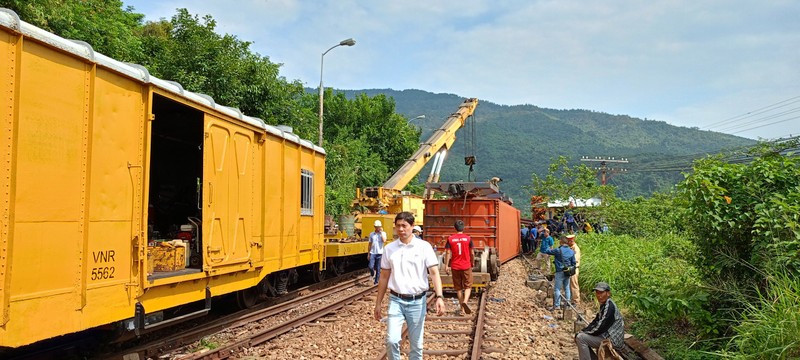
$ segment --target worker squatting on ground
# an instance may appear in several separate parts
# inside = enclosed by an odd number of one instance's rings
[[[442,295],[442,286],[438,267],[439,263],[435,251],[428,242],[415,238],[411,232],[415,217],[409,212],[401,212],[395,218],[395,229],[399,238],[386,246],[381,262],[382,271],[378,285],[374,315],[375,320],[381,320],[381,304],[387,289],[390,293],[388,309],[386,345],[387,355],[390,360],[399,360],[402,325],[406,323],[410,345],[409,360],[421,360],[423,349],[423,335],[426,312],[426,294],[429,288],[428,273],[433,281],[436,299],[435,308],[437,315],[443,315],[445,306]]]
[[[382,224],[380,220],[375,220],[374,225],[375,231],[369,234],[369,241],[368,266],[371,274],[374,278],[374,284],[377,284],[380,277],[381,269],[381,260],[383,252],[384,244],[387,238],[386,232],[382,230]]]
[[[470,314],[471,311],[467,304],[469,299],[472,285],[472,274],[473,252],[474,246],[471,237],[463,232],[466,224],[461,220],[457,220],[453,225],[457,233],[449,236],[445,248],[444,261],[447,265],[446,270],[448,274],[452,273],[453,286],[456,291],[460,306],[465,313]],[[461,310],[456,310],[456,315],[461,315]]]
[[[596,350],[600,348],[604,340],[608,339],[615,350],[623,349],[624,343],[624,321],[618,308],[614,302],[610,299],[611,295],[611,288],[606,282],[598,282],[594,288],[594,292],[597,299],[600,304],[599,310],[592,322],[578,333],[575,335],[575,341],[578,348],[580,360],[598,359]],[[610,351],[609,348],[604,351]]]
[[[570,276],[564,272],[566,267],[575,266],[575,252],[568,246],[566,237],[560,237],[560,247],[553,249],[543,249],[544,253],[554,256],[555,260],[554,292],[554,306],[548,310],[560,310],[561,296],[562,289],[565,293],[565,298],[568,303],[571,297],[569,281]]]
[[[566,236],[567,240],[567,245],[574,251],[575,255],[576,266],[576,270],[574,275],[570,276],[569,282],[569,286],[571,295],[571,299],[572,303],[576,305],[580,303],[580,289],[578,279],[579,274],[580,270],[581,256],[581,252],[579,247],[576,242],[576,235],[572,234]]]

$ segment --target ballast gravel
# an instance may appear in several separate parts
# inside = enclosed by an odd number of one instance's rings
[[[562,315],[545,310],[553,299],[540,300],[544,294],[525,285],[528,275],[528,271],[522,259],[514,259],[503,265],[498,280],[488,288],[487,316],[482,359],[577,359],[577,351],[573,339],[573,321],[559,319]],[[265,358],[283,360],[328,359],[374,359],[382,352],[386,331],[386,324],[373,319],[374,296],[364,298],[334,314],[298,328],[259,346],[251,348],[237,355],[237,359],[260,359]],[[469,359],[471,334],[452,333],[460,330],[469,331],[475,323],[471,319],[476,315],[479,294],[474,294],[469,304],[473,311],[473,315],[464,315],[465,321],[455,318],[456,300],[446,299],[447,312],[442,319],[437,319],[435,314],[429,313],[426,322],[425,349],[445,350],[443,349],[466,350],[465,354],[456,356],[425,356],[425,359]],[[388,299],[384,299],[383,306],[385,315]],[[434,334],[433,329],[448,332]],[[402,348],[407,351],[407,343]]]

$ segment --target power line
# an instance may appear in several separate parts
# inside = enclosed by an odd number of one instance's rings
[[[607,167],[608,163],[612,163],[625,164],[629,162],[627,158],[605,157],[599,157],[591,158],[587,156],[583,156],[579,161],[586,162],[596,162],[600,164],[600,167],[595,169],[600,171],[601,181],[601,185],[606,185],[607,181],[607,173],[625,172],[628,170],[623,168],[617,169]]]
[[[757,129],[759,128],[768,126],[783,122],[792,120],[800,118],[800,116],[795,116],[797,117],[787,118],[789,119],[784,119],[770,123],[757,126],[742,130],[737,131],[730,134],[735,134],[750,130]]]
[[[795,113],[800,111],[800,107],[796,107],[777,114],[773,114],[758,118],[749,121],[734,125],[730,125],[726,127],[717,131],[728,131],[758,123],[777,118],[787,115]]]
[[[746,113],[731,117],[705,126],[701,129],[707,130],[711,130],[712,128],[730,124],[738,122],[776,109],[778,109],[800,101],[800,96],[796,96],[791,98],[750,111]]]
[[[672,172],[687,171],[692,169],[692,163],[696,160],[712,154],[704,152],[674,157],[662,160],[656,160],[648,162],[641,162],[634,164],[628,172],[636,172],[640,173],[649,172]],[[754,156],[746,152],[759,144],[730,149],[719,152],[722,156],[721,160],[727,163],[746,163],[753,160]],[[790,136],[776,139],[765,143],[776,144],[799,140],[800,136]],[[790,147],[780,151],[780,154],[786,156],[791,152],[800,150],[800,147]]]

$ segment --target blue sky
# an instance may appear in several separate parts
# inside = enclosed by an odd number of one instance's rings
[[[356,46],[335,48],[324,59],[324,85],[339,89],[365,89],[369,88],[418,89],[439,93],[450,93],[508,105],[527,104],[556,109],[585,109],[663,121],[680,126],[696,127],[754,138],[777,138],[800,133],[800,2],[792,0],[743,1],[739,0],[609,1],[537,0],[388,1],[206,0],[122,0],[150,20],[169,19],[179,7],[199,15],[211,14],[218,22],[217,32],[235,34],[239,39],[253,42],[252,49],[282,65],[281,75],[313,87],[319,86],[321,53],[345,38],[355,38]]]

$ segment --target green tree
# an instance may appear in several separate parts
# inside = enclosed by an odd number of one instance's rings
[[[68,39],[80,40],[89,43],[95,51],[122,61],[133,61],[142,57],[142,45],[140,40],[134,32],[141,25],[144,15],[133,12],[133,8],[122,9],[123,4],[121,0],[0,0],[0,7],[8,8],[16,12],[22,20]]]
[[[733,325],[742,320],[741,307],[752,308],[748,304],[759,300],[757,295],[769,291],[771,275],[782,272],[797,274],[800,269],[800,171],[800,159],[786,149],[797,148],[798,141],[777,144],[763,143],[749,151],[750,162],[728,163],[718,156],[696,161],[693,172],[679,186],[678,205],[687,209],[686,233],[697,245],[696,263],[714,292],[707,305],[714,317],[714,322],[721,334],[730,334]],[[763,299],[761,306],[769,306]]]
[[[600,197],[603,203],[602,207],[590,208],[580,208],[586,219],[593,222],[599,220],[602,215],[602,209],[614,200],[614,187],[606,185],[598,185],[593,171],[583,164],[575,166],[570,166],[567,157],[561,156],[549,165],[547,175],[541,178],[537,173],[532,173],[531,185],[526,187],[533,195],[541,196],[551,200],[566,200],[571,197],[579,199],[588,199],[594,197]]]
[[[420,133],[415,127],[409,125],[406,118],[396,113],[394,100],[381,94],[371,97],[363,93],[356,95],[354,99],[348,100],[342,92],[332,93],[326,89],[325,102],[325,134],[326,141],[343,137],[358,138],[364,140],[370,152],[377,154],[391,171],[398,169],[419,146],[418,140]],[[380,184],[371,179],[371,183],[359,183],[359,186],[375,186]],[[388,175],[379,182],[387,181]]]
[[[747,163],[727,163],[717,156],[696,162],[694,170],[679,187],[681,191],[680,198],[684,201],[689,214],[688,230],[701,249],[701,260],[710,274],[745,280],[755,280],[763,277],[762,273],[753,271],[753,267],[769,272],[780,267],[795,272],[800,270],[800,175],[800,159],[792,154],[785,155],[780,152],[787,148],[797,148],[797,141],[777,144],[764,143],[749,152],[753,162]]]
[[[326,88],[325,101],[325,147],[329,157],[326,163],[327,175],[327,184],[326,208],[329,214],[336,215],[349,212],[350,205],[355,196],[355,187],[380,186],[391,176],[418,147],[419,132],[416,128],[409,126],[405,118],[395,113],[393,100],[382,95],[370,97],[362,93],[350,101],[340,92],[334,93]]]
[[[560,199],[565,200],[570,197],[583,198],[589,198],[607,193],[607,187],[603,186],[597,184],[594,171],[582,164],[575,166],[570,166],[567,156],[560,156],[549,165],[547,174],[543,178],[536,173],[532,174],[531,185],[528,187],[532,193],[552,199]]]
[[[250,42],[242,41],[232,35],[220,35],[215,32],[216,22],[210,14],[201,18],[191,14],[185,9],[179,9],[170,21],[149,22],[138,31],[143,43],[143,55],[139,61],[155,76],[175,81],[190,91],[208,94],[218,103],[240,109],[243,113],[263,119],[266,123],[274,125],[283,124],[293,126],[301,137],[312,138],[311,120],[315,117],[310,108],[303,106],[302,98],[305,94],[302,84],[298,81],[289,82],[279,74],[280,64],[272,63],[269,59],[251,51]]]

